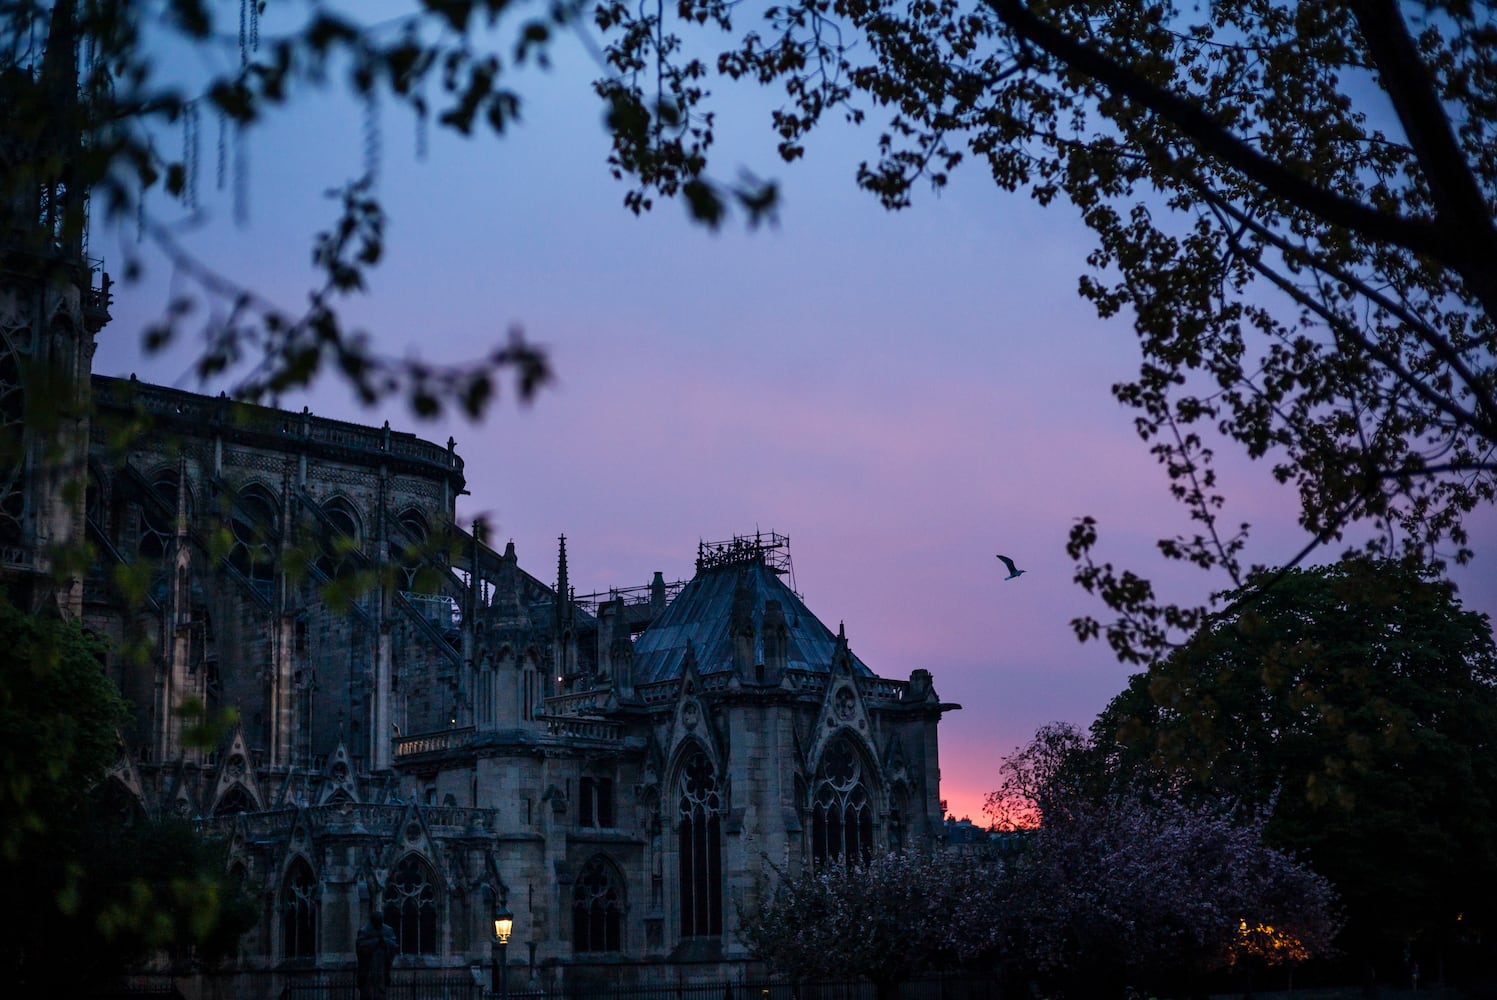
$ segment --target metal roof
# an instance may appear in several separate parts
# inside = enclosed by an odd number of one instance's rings
[[[741,563],[703,568],[686,584],[660,617],[639,635],[634,644],[635,682],[643,684],[679,678],[689,640],[693,648],[699,673],[706,674],[731,669],[733,644],[730,630],[736,585],[742,576],[750,594],[755,634],[755,663],[763,663],[762,624],[766,601],[779,601],[789,632],[787,657],[789,670],[829,672],[836,645],[836,635],[821,622],[781,578],[779,573],[759,559]],[[874,677],[874,673],[854,654],[852,660],[856,675]]]

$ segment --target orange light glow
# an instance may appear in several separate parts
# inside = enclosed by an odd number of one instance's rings
[[[1231,960],[1233,964],[1241,957],[1250,956],[1271,965],[1286,963],[1300,963],[1310,958],[1310,953],[1301,940],[1291,934],[1276,930],[1272,925],[1260,924],[1250,928],[1245,921],[1240,921],[1236,945]]]

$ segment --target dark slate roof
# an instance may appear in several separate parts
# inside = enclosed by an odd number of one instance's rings
[[[731,618],[736,584],[742,573],[752,595],[752,613],[755,629],[755,663],[763,663],[762,624],[766,600],[779,600],[789,630],[788,667],[793,670],[829,672],[836,644],[836,635],[822,623],[782,580],[779,574],[759,560],[742,564],[705,568],[686,584],[665,611],[635,640],[634,655],[637,684],[680,678],[688,640],[694,649],[699,673],[705,674],[732,669]],[[853,668],[859,676],[874,676],[873,672],[853,654]]]

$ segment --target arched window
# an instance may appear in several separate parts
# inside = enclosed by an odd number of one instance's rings
[[[176,511],[178,503],[178,481],[175,475],[161,472],[151,484],[151,492],[159,504],[149,499],[143,499],[140,512],[138,552],[148,559],[162,559],[176,535]]]
[[[318,882],[305,858],[297,857],[287,871],[281,895],[281,907],[282,952],[286,959],[308,959],[316,957],[317,914],[318,904]]]
[[[321,507],[330,533],[322,545],[323,550],[317,562],[318,569],[328,578],[335,578],[349,568],[353,554],[361,550],[362,531],[358,513],[346,499],[333,498]]]
[[[145,810],[139,798],[116,776],[112,776],[97,786],[97,801],[100,814],[116,820],[127,826],[131,826],[145,818]]]
[[[401,590],[415,591],[417,574],[423,563],[429,532],[427,521],[424,515],[416,508],[408,508],[397,515],[398,532],[403,537],[399,539],[392,537],[390,543],[390,554],[392,559],[400,568],[402,575]]]
[[[721,796],[714,768],[705,754],[699,751],[690,756],[681,770],[678,781],[679,805],[678,855],[679,859],[680,923],[682,937],[720,935],[722,931]]]
[[[576,880],[573,892],[573,951],[577,953],[590,952],[615,952],[621,950],[622,887],[616,869],[601,854],[587,862]]]
[[[239,493],[229,508],[229,527],[233,543],[229,555],[229,562],[262,593],[268,596],[273,583],[275,548],[279,525],[278,505],[274,497],[262,487],[252,485]]]
[[[384,893],[385,920],[395,931],[401,954],[435,954],[437,950],[437,917],[435,879],[429,866],[414,854],[409,854],[397,865],[387,882]]]
[[[846,735],[834,738],[826,748],[816,774],[812,805],[812,857],[815,864],[838,860],[859,863],[868,859],[873,847],[873,812],[869,794],[862,780],[862,757]]]
[[[227,816],[239,813],[258,811],[253,799],[244,786],[240,784],[233,784],[218,802],[213,811],[215,817]]]

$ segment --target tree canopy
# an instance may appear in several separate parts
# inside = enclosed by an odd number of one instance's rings
[[[791,875],[781,874],[774,887],[762,887],[757,904],[740,909],[741,933],[752,952],[795,980],[850,980],[866,977],[878,987],[880,997],[897,996],[896,985],[912,976],[946,962],[969,958],[994,948],[999,921],[992,912],[992,892],[997,882],[997,869],[979,859],[901,851],[849,863],[838,860]]]
[[[105,779],[119,752],[119,730],[127,721],[126,706],[98,660],[102,647],[77,624],[24,614],[0,597],[0,647],[7,651],[4,683],[0,685],[0,764],[7,778],[0,786],[0,877],[10,892],[0,925],[0,966],[7,984],[27,995],[51,992],[75,993],[106,987],[130,964],[165,948],[207,962],[233,952],[242,933],[254,923],[253,906],[226,871],[222,847],[201,839],[186,820],[149,820],[131,797]]]
[[[1121,792],[1085,801],[1064,790],[1051,792],[1052,808],[1003,884],[998,913],[1008,932],[1010,962],[1078,997],[1118,995],[1127,985],[1161,987],[1247,961],[1266,964],[1297,963],[1328,953],[1339,924],[1331,884],[1293,856],[1266,844],[1261,819],[1237,819],[1221,806]]]
[[[479,413],[508,369],[525,395],[548,377],[544,356],[522,340],[505,341],[473,365],[448,368],[381,357],[370,337],[340,324],[338,302],[361,289],[382,254],[386,219],[365,175],[338,185],[331,221],[312,250],[325,279],[300,309],[267,302],[232,279],[197,267],[141,199],[159,188],[195,208],[198,168],[191,141],[177,158],[157,140],[165,128],[193,135],[205,116],[225,121],[236,138],[290,107],[308,87],[339,85],[370,106],[379,100],[456,134],[509,132],[524,106],[524,72],[573,35],[596,57],[614,175],[629,182],[626,205],[637,212],[679,196],[698,219],[717,225],[733,205],[755,220],[774,210],[773,184],[716,180],[714,92],[738,80],[781,93],[767,125],[780,157],[797,160],[828,116],[872,126],[855,181],[891,209],[910,205],[921,184],[941,189],[963,161],[978,161],[1000,187],[1073,207],[1097,237],[1078,284],[1101,315],[1131,318],[1144,356],[1137,376],[1115,387],[1197,527],[1160,545],[1167,556],[1223,570],[1241,588],[1247,526],[1225,523],[1213,452],[1225,439],[1297,489],[1310,547],[1340,538],[1358,521],[1373,529],[1356,537],[1375,551],[1468,559],[1466,514],[1493,500],[1497,417],[1497,232],[1493,208],[1497,185],[1497,29],[1490,4],[1455,0],[1331,0],[1114,3],[1032,0],[795,0],[747,10],[727,0],[691,0],[656,6],[574,0],[544,5],[494,0],[413,0],[400,16],[370,25],[323,2],[261,34],[262,0],[242,0],[235,12],[204,0],[64,2],[5,0],[0,96],[18,127],[5,146],[4,205],[44,192],[25,218],[44,218],[63,245],[74,246],[86,218],[77,192],[93,190],[99,219],[134,220],[209,302],[175,300],[145,339],[155,347],[177,336],[190,315],[208,315],[200,375],[234,371],[236,389],[250,396],[302,385],[326,366],[342,373],[366,401],[402,395],[422,414],[453,406]],[[1099,525],[1083,518],[1070,538],[1079,581],[1116,613],[1108,624],[1088,616],[1074,623],[1082,638],[1105,637],[1123,659],[1143,663],[1201,625],[1206,607],[1162,603],[1148,580],[1094,558]],[[165,35],[230,57],[195,90],[164,78],[148,39]],[[48,22],[90,56],[79,73],[59,45],[40,57]]]
[[[1409,946],[1434,958],[1492,926],[1497,879],[1497,648],[1486,616],[1462,609],[1450,586],[1405,563],[1353,559],[1331,567],[1291,571],[1269,588],[1252,589],[1236,613],[1203,630],[1172,657],[1135,676],[1093,724],[1091,742],[1070,760],[1069,780],[1104,795],[1120,782],[1195,801],[1230,801],[1242,809],[1272,812],[1264,831],[1272,844],[1298,852],[1336,885],[1349,917],[1343,947],[1362,958],[1400,957]]]

